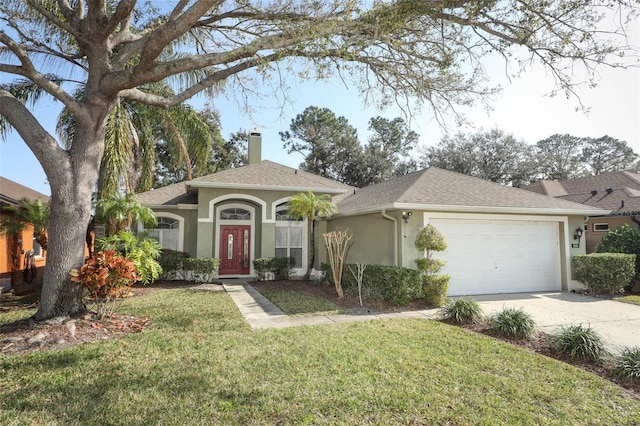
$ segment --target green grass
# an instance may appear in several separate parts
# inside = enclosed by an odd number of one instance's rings
[[[380,320],[368,322],[251,331],[226,293],[189,290],[169,290],[126,301],[121,311],[153,317],[153,325],[143,332],[121,339],[17,357],[0,356],[0,425],[211,425],[332,424],[336,425],[389,424],[635,424],[640,417],[640,402],[624,390],[579,369],[490,338],[432,320]]]
[[[617,298],[616,300],[626,303],[634,304],[636,305],[640,305],[640,296],[638,295],[627,295],[629,296],[625,296]]]
[[[0,312],[0,324],[5,324],[28,318],[34,315],[37,309],[12,309],[12,310]]]
[[[298,291],[293,290],[265,289],[261,289],[260,293],[281,309],[285,314],[293,316],[300,315],[308,316],[309,315],[332,315],[344,313],[344,311],[332,303],[321,297]]]

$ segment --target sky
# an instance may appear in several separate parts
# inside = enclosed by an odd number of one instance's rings
[[[461,110],[467,117],[467,125],[458,128],[452,119],[445,129],[434,120],[432,111],[425,109],[410,118],[411,129],[420,135],[419,142],[420,146],[432,146],[437,144],[447,132],[454,133],[460,131],[470,133],[483,129],[498,128],[512,134],[518,139],[533,144],[554,134],[569,134],[580,137],[600,137],[606,135],[624,141],[640,155],[640,68],[601,69],[599,86],[592,88],[582,88],[579,92],[581,103],[590,109],[588,113],[575,110],[580,105],[576,98],[567,98],[562,94],[552,97],[547,96],[554,89],[553,80],[543,69],[535,68],[517,78],[506,78],[504,64],[499,61],[486,63],[493,84],[503,89],[491,102],[492,109],[488,111],[481,105]],[[336,80],[325,82],[299,82],[291,80],[285,81],[289,87],[287,103],[268,95],[256,100],[250,115],[233,100],[232,94],[209,100],[201,96],[189,101],[198,108],[208,102],[218,109],[221,117],[222,135],[227,139],[231,133],[244,129],[259,128],[262,133],[262,158],[297,168],[304,158],[299,154],[287,154],[278,132],[288,130],[291,120],[311,105],[330,109],[338,116],[344,116],[357,130],[362,144],[367,140],[369,119],[378,115],[389,119],[401,116],[401,112],[397,107],[382,111],[364,105],[356,89]],[[45,194],[51,194],[46,177],[39,163],[17,133],[11,132],[6,141],[0,141],[0,175]],[[44,98],[33,112],[45,127],[55,135],[55,121],[61,108],[52,99]],[[640,47],[640,23],[632,35],[635,45]],[[0,84],[9,81],[7,75],[0,73]]]

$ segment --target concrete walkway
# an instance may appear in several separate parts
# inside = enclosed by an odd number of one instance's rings
[[[532,315],[537,325],[538,330],[550,333],[557,331],[564,326],[583,324],[592,328],[598,332],[612,352],[617,352],[623,347],[640,346],[640,306],[565,292],[551,293],[523,293],[473,296],[479,301],[485,316],[489,316],[506,308],[520,308]],[[292,326],[327,324],[397,318],[419,318],[432,319],[436,318],[438,309],[371,314],[314,316],[302,317],[289,317],[252,287],[242,280],[221,280],[224,288],[252,328],[257,329],[294,327]]]
[[[326,315],[299,317],[292,317],[288,316],[251,286],[244,281],[230,279],[221,280],[225,290],[230,296],[251,327],[255,329],[274,328],[280,328],[307,325],[332,324],[346,322],[365,321],[377,319],[402,318],[435,318],[439,309],[433,309],[417,311],[411,311],[388,313],[372,313],[352,315],[348,314]]]
[[[599,333],[612,352],[618,352],[624,347],[640,346],[640,306],[568,292],[551,292],[549,293],[526,293],[473,296],[479,301],[486,316],[500,311],[506,307],[522,309],[533,316],[539,330],[549,333],[557,331],[564,326],[575,325],[590,327]]]

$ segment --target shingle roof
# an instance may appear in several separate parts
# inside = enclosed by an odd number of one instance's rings
[[[184,182],[181,182],[142,193],[136,194],[137,200],[142,204],[147,206],[152,205],[160,206],[161,205],[193,204],[197,204],[197,195],[188,193]]]
[[[353,190],[355,188],[340,182],[266,160],[261,162],[204,176],[185,182],[178,183],[136,195],[137,199],[144,205],[162,205],[197,204],[197,189],[203,187],[264,189],[271,190],[284,189],[294,191],[305,191],[310,189],[316,192],[322,192],[341,195]]]
[[[260,187],[286,187],[304,190],[309,189],[330,189],[337,193],[342,193],[354,189],[351,186],[301,170],[296,169],[266,160],[261,162],[212,174],[194,179],[185,183],[191,187],[232,186],[239,187],[243,186]]]
[[[574,212],[582,215],[586,211],[598,212],[599,210],[582,205],[520,189],[506,186],[438,168],[432,167],[358,190],[338,203],[338,211],[342,214],[346,214],[382,208],[401,208],[401,205],[417,205],[445,207],[452,206],[451,210],[455,210],[455,206],[462,207],[479,207],[478,211],[486,210],[523,211],[532,211],[554,210],[558,212]]]
[[[539,181],[525,187],[523,189],[554,196],[560,199],[576,202],[595,207],[608,210],[618,214],[626,212],[640,211],[640,174],[624,171],[559,181]]]
[[[22,198],[26,198],[30,200],[40,200],[44,202],[49,202],[50,197],[46,195],[20,184],[4,177],[0,177],[0,202],[4,204],[15,205]]]

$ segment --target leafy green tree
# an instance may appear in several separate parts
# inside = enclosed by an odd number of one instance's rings
[[[585,140],[581,138],[566,134],[555,134],[547,138],[536,143],[535,146],[536,155],[538,160],[538,169],[543,179],[552,180],[563,180],[570,179],[582,176],[587,173],[584,166],[582,156]]]
[[[398,118],[391,120],[381,117],[370,118],[368,130],[372,132],[364,149],[364,169],[357,186],[361,187],[384,181],[396,176],[406,174],[417,169],[416,163],[408,157],[418,143],[419,135],[410,129],[404,119]]]
[[[310,258],[306,275],[309,277],[315,261],[315,223],[317,218],[328,218],[337,213],[337,209],[329,194],[315,195],[310,189],[307,193],[299,193],[293,196],[288,202],[289,208],[287,213],[298,219],[304,219],[308,221],[308,231]]]
[[[300,169],[348,184],[357,185],[361,179],[359,175],[362,158],[362,148],[358,139],[357,130],[349,124],[345,117],[337,117],[330,109],[311,106],[291,120],[290,129],[279,133],[281,138],[284,143],[283,147],[288,149],[288,153],[298,152],[304,156],[304,160],[300,165]]]
[[[169,109],[204,91],[211,96],[222,92],[246,99],[264,91],[264,80],[296,69],[303,79],[337,76],[347,79],[367,99],[382,105],[415,99],[418,104],[427,104],[437,116],[450,113],[453,106],[468,105],[493,93],[480,60],[489,51],[498,51],[506,61],[511,61],[511,48],[524,48],[554,76],[559,90],[574,91],[576,67],[593,74],[599,64],[619,64],[621,53],[632,53],[626,38],[626,27],[632,25],[640,6],[620,0],[603,3],[560,1],[509,0],[501,2],[418,2],[410,0],[364,3],[358,1],[320,2],[313,0],[293,0],[286,2],[236,2],[228,0],[190,0],[156,3],[127,0],[75,1],[39,1],[7,0],[0,2],[0,17],[6,29],[0,32],[0,71],[4,81],[29,81],[45,97],[66,107],[75,118],[75,130],[70,146],[65,147],[40,123],[31,109],[37,100],[18,90],[11,84],[0,87],[0,129],[4,136],[11,126],[32,151],[45,170],[52,193],[52,208],[49,226],[49,255],[39,310],[34,317],[39,320],[83,311],[80,288],[69,280],[69,271],[83,264],[85,232],[91,216],[91,200],[105,152],[108,123],[111,111],[125,100]],[[600,21],[617,10],[626,19],[616,28],[597,29]],[[149,84],[163,81],[170,83],[175,94],[160,95],[149,90]],[[530,61],[514,62],[524,72]],[[79,99],[72,94],[81,86],[85,94]]]
[[[330,109],[311,106],[291,121],[290,130],[279,133],[289,153],[298,152],[305,156],[305,160],[300,164],[301,169],[354,186],[361,187],[386,180],[395,176],[406,174],[416,169],[416,162],[409,158],[409,153],[418,143],[418,134],[410,130],[402,118],[389,119],[378,117],[369,120],[369,129],[372,133],[365,147],[360,144],[356,129],[350,125],[345,117],[337,117]]]
[[[518,187],[529,183],[537,176],[536,165],[531,147],[524,142],[516,140],[514,136],[499,129],[494,129],[487,131],[482,131],[472,134],[459,133],[453,136],[445,136],[437,146],[428,148],[423,156],[423,162],[429,165],[477,177],[482,179]]]
[[[626,142],[605,135],[605,136],[595,139],[589,138],[583,147],[581,159],[591,174],[596,175],[618,171],[622,171],[635,169],[639,157]]]

